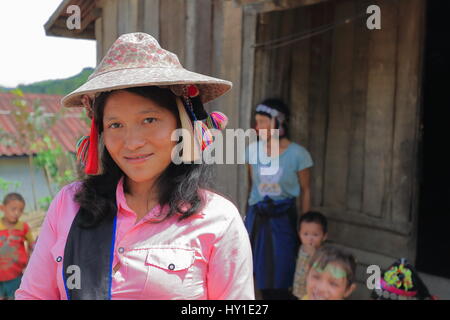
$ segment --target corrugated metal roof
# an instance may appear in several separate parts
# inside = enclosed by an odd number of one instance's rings
[[[66,110],[65,115],[52,127],[51,132],[56,139],[60,142],[62,146],[66,151],[75,152],[75,145],[77,140],[83,135],[89,135],[89,129],[87,125],[81,118],[82,108],[71,108]],[[18,97],[10,93],[0,93],[0,128],[7,132],[14,134],[18,134],[18,129],[11,113],[15,108],[13,101]],[[58,95],[36,94],[24,94],[23,98],[30,107],[37,98],[41,101],[40,105],[44,107],[48,113],[53,114],[57,112],[61,107],[60,102],[62,96]],[[31,150],[26,150],[18,146],[8,146],[5,142],[0,142],[0,156],[18,156],[30,154]]]

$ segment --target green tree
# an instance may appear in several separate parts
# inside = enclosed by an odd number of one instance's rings
[[[31,106],[27,103],[21,90],[17,89],[11,91],[16,97],[13,101],[14,108],[11,114],[18,128],[18,134],[13,134],[2,131],[0,134],[6,144],[12,144],[17,145],[29,151],[28,158],[34,204],[35,210],[39,207],[36,195],[35,166],[43,167],[45,174],[48,188],[51,195],[54,195],[52,185],[56,183],[58,185],[67,183],[67,181],[74,178],[74,160],[68,153],[64,153],[61,147],[57,141],[49,135],[50,130],[58,119],[64,116],[64,110],[54,114],[48,114],[39,100],[34,100]],[[36,154],[36,160],[32,159]]]

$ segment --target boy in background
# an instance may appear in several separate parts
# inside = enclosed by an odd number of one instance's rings
[[[315,251],[323,244],[327,237],[327,220],[323,213],[311,211],[304,214],[300,217],[298,234],[301,241],[301,245],[298,253],[293,285],[293,295],[298,299],[302,299],[306,294],[306,275],[310,258],[314,255]]]
[[[21,280],[22,274],[27,264],[33,242],[33,237],[30,228],[27,223],[18,221],[23,213],[25,205],[25,200],[19,193],[10,193],[4,197],[3,204],[0,204],[0,209],[4,214],[0,222],[0,300],[13,300],[15,291],[19,288]],[[27,242],[27,250],[24,242]]]

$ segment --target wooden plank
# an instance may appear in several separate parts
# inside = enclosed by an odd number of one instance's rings
[[[329,82],[331,63],[332,41],[332,33],[328,32],[311,39],[310,62],[309,96],[308,100],[309,104],[309,139],[308,144],[310,152],[314,162],[311,179],[312,195],[312,206],[323,206],[325,162],[325,156],[327,141],[327,134],[329,99]],[[328,3],[321,7],[313,9],[311,28],[313,28],[334,22],[334,3]]]
[[[257,14],[244,10],[242,21],[242,52],[240,92],[239,109],[239,126],[242,128],[247,129],[251,123],[252,119],[252,111],[254,104],[254,100],[255,62],[255,50],[253,46],[256,42],[257,28]],[[247,198],[248,178],[245,166],[241,165],[238,172],[240,178],[240,197],[239,203],[241,212],[244,211]]]
[[[357,211],[361,211],[362,207],[364,175],[364,161],[366,112],[367,96],[368,66],[369,42],[370,31],[366,26],[366,18],[355,20],[354,37],[354,51],[353,74],[353,85],[351,112],[351,123],[349,153],[347,193],[347,206],[350,210]],[[356,1],[356,13],[365,12],[372,0]],[[370,159],[365,160],[370,161]]]
[[[159,41],[159,37],[160,17],[159,18],[160,10],[160,0],[144,0],[144,14],[143,31],[151,35]]]
[[[393,223],[403,223],[412,221],[412,211],[418,204],[413,197],[414,186],[418,184],[417,178],[417,169],[418,123],[420,107],[420,90],[422,74],[422,47],[424,43],[424,22],[425,2],[421,0],[412,0],[407,3],[399,2],[399,40],[397,58],[398,63],[396,100],[394,132],[393,162],[392,175],[393,194],[391,214]]]
[[[291,61],[291,46],[282,46],[275,49],[270,49],[271,53],[269,74],[270,80],[266,89],[266,98],[272,97],[276,97],[280,98],[289,105],[289,95],[290,83],[285,79],[290,79]],[[271,27],[274,32],[271,38],[276,39],[292,34],[294,19],[293,10],[287,10],[285,11],[272,12],[273,19],[271,23]]]
[[[104,53],[103,52],[103,18],[98,18],[95,22],[95,28],[96,48],[96,61],[97,65],[98,65],[103,57]]]
[[[254,69],[253,73],[254,81],[252,90],[253,94],[253,98],[251,99],[255,104],[259,103],[264,99],[265,95],[265,84],[268,79],[268,74],[267,70],[269,57],[268,56],[268,51],[264,50],[263,48],[259,47],[254,52]],[[257,14],[257,21],[255,42],[251,44],[253,45],[257,42],[262,42],[270,39],[269,14],[266,13],[262,14]],[[252,103],[251,107],[252,113],[252,117],[251,121],[254,123],[253,115],[255,106]]]
[[[185,64],[186,52],[185,54],[186,40],[186,11],[185,0],[173,0],[169,1],[160,1],[160,43],[162,47],[176,54],[183,66]]]
[[[123,34],[132,32],[136,32],[138,28],[138,10],[139,0],[120,0],[118,3],[118,13],[117,11],[118,16],[117,21],[118,25],[117,27],[119,36]]]
[[[264,0],[233,0],[237,3],[235,4],[244,6],[248,10],[257,13],[279,11],[283,10],[294,9],[303,6],[317,5],[317,4],[329,1],[331,0],[274,0],[270,1]]]
[[[103,54],[106,54],[108,50],[117,38],[118,37],[117,28],[117,0],[108,0],[103,2],[102,13],[103,11],[103,45],[102,43],[103,49]]]
[[[212,41],[212,2],[209,0],[199,0],[195,1],[186,1],[186,8],[187,15],[186,24],[186,67],[200,73],[207,74],[211,73]]]
[[[204,3],[205,7],[209,12],[197,17],[202,20],[208,19],[209,22],[205,21],[198,25],[196,29],[198,33],[206,33],[201,29],[208,28],[207,25],[214,26],[209,36],[209,40],[199,38],[200,41],[209,41],[211,50],[209,59],[203,58],[203,62],[198,60],[204,52],[194,60],[197,67],[207,73],[232,82],[233,86],[232,90],[212,103],[208,103],[209,110],[215,110],[222,111],[228,116],[229,120],[228,128],[235,128],[239,127],[239,105],[242,50],[242,12],[241,8],[235,7],[229,2],[219,1],[213,1],[213,6]],[[225,164],[216,166],[217,178],[217,185],[221,188],[218,190],[231,197],[240,210],[241,214],[246,214],[244,213],[246,197],[241,184],[242,177],[246,174],[241,171],[242,165],[237,165]],[[197,50],[203,46],[199,43]],[[226,150],[224,156],[230,151]],[[210,71],[206,70],[209,67]]]
[[[354,40],[352,36],[354,31],[354,25],[350,23],[338,27],[334,30],[333,43],[332,65],[330,78],[329,117],[328,127],[325,166],[324,202],[325,206],[344,208],[346,207],[347,196],[346,191],[348,172],[348,152],[350,145],[350,138],[352,95],[353,67],[353,52]],[[355,5],[353,1],[345,1],[336,5],[335,20],[340,22],[347,17],[355,15]]]
[[[358,211],[352,211],[348,209],[344,208],[326,207],[320,206],[318,207],[312,207],[316,210],[324,213],[328,218],[332,218],[339,221],[349,223],[360,226],[365,227],[370,227],[395,233],[401,235],[406,236],[410,236],[413,231],[413,223],[394,224],[390,221],[377,218],[365,215],[364,212]]]
[[[404,257],[408,258],[410,237],[400,235],[390,232],[373,228],[372,226],[365,227],[358,225],[354,225],[348,222],[342,222],[329,217],[329,239],[340,244],[362,250],[383,255],[394,257]]]
[[[292,71],[290,75],[290,105],[291,109],[290,124],[290,131],[291,139],[309,149],[308,143],[309,123],[309,83],[311,75],[310,70],[311,44],[314,39],[306,39],[291,46],[291,67]],[[296,28],[292,30],[292,33],[298,33],[309,29],[311,25],[311,19],[312,11],[303,8],[292,10],[295,16]]]
[[[383,270],[389,267],[398,257],[381,254],[355,248],[352,246],[347,246],[336,243],[333,243],[333,246],[346,251],[354,255],[357,260],[358,264],[366,266],[373,265],[377,265]],[[358,280],[364,280],[361,276]],[[367,272],[365,277],[367,280]]]
[[[67,8],[71,2],[73,0],[63,0],[58,6],[57,8],[52,14],[46,23],[45,22],[44,28],[46,31],[46,35],[50,35],[54,34],[53,28],[55,23],[59,20],[61,16],[67,15]]]
[[[379,3],[383,13],[382,30],[374,30],[370,32],[369,70],[367,100],[365,146],[365,160],[363,200],[363,211],[371,216],[382,217],[386,215],[390,196],[390,179],[392,151],[393,119],[397,54],[397,2],[383,1]]]

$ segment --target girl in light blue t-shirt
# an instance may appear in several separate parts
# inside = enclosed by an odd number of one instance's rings
[[[250,236],[253,252],[254,270],[256,286],[262,293],[263,299],[291,299],[289,288],[292,286],[299,243],[296,228],[297,214],[296,200],[299,196],[302,212],[310,211],[310,176],[309,169],[313,164],[310,154],[305,148],[289,140],[287,130],[288,110],[285,104],[279,99],[268,99],[257,106],[255,117],[259,140],[249,145],[246,151],[246,159],[251,179],[251,189],[248,201],[248,208],[245,220],[245,224]],[[272,135],[264,135],[262,129],[279,129],[279,151],[273,149],[276,137]]]

